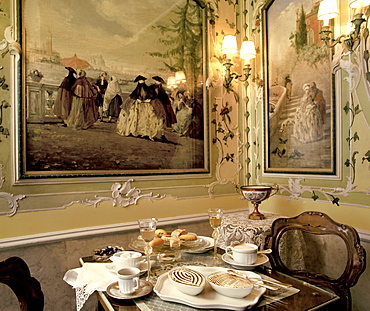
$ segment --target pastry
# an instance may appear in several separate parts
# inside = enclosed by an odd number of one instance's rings
[[[163,235],[161,238],[163,241],[168,242],[170,241],[171,237],[170,235]]]
[[[157,229],[155,232],[155,236],[161,238],[162,236],[166,236],[167,234],[167,232],[163,229]]]
[[[178,229],[174,230],[171,234],[171,236],[175,237],[179,237],[181,235],[186,234],[189,232],[185,229]]]
[[[194,234],[182,234],[184,235],[180,235],[179,238],[180,240],[187,241],[193,241],[197,240],[197,236]]]
[[[164,242],[164,240],[162,238],[156,237],[150,242],[149,241],[149,245],[152,247],[154,247],[162,245]]]

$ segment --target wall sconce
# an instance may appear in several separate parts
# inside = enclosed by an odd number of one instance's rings
[[[237,41],[235,36],[231,35],[226,35],[223,40],[221,52],[226,55],[226,59],[224,64],[225,70],[225,77],[224,84],[225,88],[229,89],[231,84],[234,79],[238,79],[243,82],[245,82],[249,78],[251,69],[250,65],[249,60],[256,57],[256,50],[253,41],[243,41],[240,52],[240,58],[246,60],[245,65],[243,69],[243,74],[239,74],[235,72],[231,72],[231,66],[234,66],[231,62],[231,55],[238,53]],[[244,79],[239,79],[243,76],[244,74]]]
[[[360,31],[362,23],[366,21],[363,17],[363,8],[370,5],[370,0],[349,0],[349,7],[355,9],[355,14],[352,23],[354,26],[354,30],[347,35],[341,35],[335,39],[331,39],[331,32],[329,24],[329,20],[334,18],[339,15],[339,11],[336,0],[323,0],[320,4],[318,12],[318,20],[323,20],[323,26],[321,32],[319,33],[323,35],[322,39],[328,48],[332,48],[339,43],[344,43],[348,50],[352,51],[354,44],[359,38]]]

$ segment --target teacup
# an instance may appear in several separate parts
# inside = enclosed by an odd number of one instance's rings
[[[110,259],[115,264],[118,269],[122,268],[131,267],[136,267],[139,263],[143,261],[143,258],[141,253],[140,252],[130,251],[121,251],[123,252],[118,252],[111,256]]]
[[[117,272],[119,288],[120,292],[125,295],[134,293],[139,287],[140,286],[139,281],[140,270],[137,268],[129,267],[131,268],[125,268],[121,269]]]
[[[251,265],[255,263],[257,259],[257,256],[258,246],[254,244],[248,243],[237,243],[226,247],[226,253],[237,263],[247,265]]]

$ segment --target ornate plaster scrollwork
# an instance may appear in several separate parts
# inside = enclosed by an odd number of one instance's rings
[[[20,56],[21,52],[21,47],[19,43],[14,39],[14,33],[13,28],[12,26],[8,26],[4,31],[4,36],[5,38],[1,41],[0,42],[0,52],[2,57],[4,57],[8,52],[12,55],[14,55],[17,59],[18,60]]]
[[[289,201],[293,200],[293,199],[297,200],[301,200],[305,203],[302,196],[304,192],[309,192],[312,194],[321,193],[328,201],[332,201],[333,203],[337,202],[334,196],[348,196],[357,186],[353,184],[350,177],[347,177],[348,180],[345,188],[330,188],[318,187],[304,186],[300,183],[305,179],[301,178],[292,179],[294,178],[289,178],[287,187],[283,185],[279,185],[280,193],[286,192],[290,193],[289,197]]]
[[[90,202],[94,204],[95,206],[104,201],[108,201],[112,202],[114,206],[118,205],[122,207],[126,207],[130,205],[136,205],[140,199],[157,200],[163,199],[166,195],[158,195],[160,194],[155,195],[151,192],[144,195],[141,190],[135,187],[130,186],[133,179],[130,179],[122,185],[119,183],[115,183],[111,186],[112,196],[111,198],[105,197],[96,197],[96,200]]]
[[[25,195],[14,195],[9,193],[1,192],[0,193],[0,199],[4,199],[8,201],[10,211],[5,215],[9,216],[13,216],[17,211],[19,206],[18,205],[18,200],[25,198]]]
[[[0,192],[0,199],[4,199],[8,201],[10,211],[5,214],[8,216],[13,216],[17,211],[19,206],[18,205],[18,200],[25,198],[25,195],[15,195],[8,193],[4,192]],[[5,180],[2,173],[3,165],[0,164],[0,189],[1,189]]]

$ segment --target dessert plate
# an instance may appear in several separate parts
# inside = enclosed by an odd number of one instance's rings
[[[140,279],[140,282],[139,287],[134,293],[130,294],[122,294],[119,290],[118,280],[109,285],[106,290],[106,293],[113,298],[120,299],[131,299],[138,298],[144,296],[148,294],[152,291],[153,287],[153,286],[150,282]]]
[[[196,251],[191,251],[191,250],[187,253],[204,253],[208,251],[214,247],[214,239],[209,237],[202,236],[198,236],[198,239],[204,240],[206,243],[204,247],[204,249]]]
[[[188,295],[179,291],[179,290],[172,285],[167,272],[159,277],[153,291],[163,300],[184,304],[193,307],[203,309],[217,309],[236,310],[241,311],[250,306],[255,305],[266,290],[265,288],[259,287],[255,287],[250,294],[243,298],[233,298],[222,295],[213,290],[211,286],[207,283],[203,291],[199,294],[195,296]],[[201,273],[206,277],[213,272],[223,271],[227,272],[227,268],[215,267],[185,266]],[[258,274],[247,271],[245,272],[240,272],[250,277],[257,278],[261,278]]]
[[[255,263],[250,265],[247,265],[235,262],[231,256],[229,254],[225,253],[222,256],[222,260],[227,263],[231,265],[232,267],[236,269],[247,270],[252,270],[257,267],[266,263],[269,261],[268,257],[264,254],[257,254],[257,259]]]

